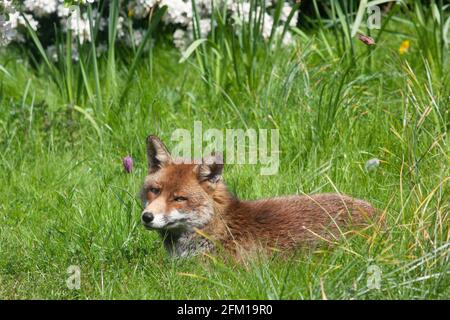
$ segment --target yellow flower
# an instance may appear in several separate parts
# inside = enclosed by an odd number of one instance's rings
[[[400,55],[403,55],[408,52],[410,45],[410,41],[408,40],[404,40],[401,44],[399,48],[399,51]]]

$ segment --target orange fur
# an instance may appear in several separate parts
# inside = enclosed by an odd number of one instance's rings
[[[164,236],[166,247],[176,255],[186,255],[198,251],[212,250],[214,242],[219,242],[221,246],[232,252],[259,250],[272,248],[287,249],[310,244],[319,240],[332,241],[339,238],[351,227],[360,227],[366,225],[375,212],[374,208],[367,202],[344,195],[336,194],[323,194],[281,197],[252,201],[239,200],[228,191],[221,175],[223,166],[215,162],[211,164],[183,164],[175,163],[165,147],[157,137],[149,136],[148,141],[149,173],[144,184],[142,195],[145,206],[144,211],[158,216],[161,221],[169,221],[168,225],[156,228]],[[206,235],[208,242],[200,245],[195,243]],[[171,213],[177,220],[171,224]],[[152,230],[152,222],[145,225]]]

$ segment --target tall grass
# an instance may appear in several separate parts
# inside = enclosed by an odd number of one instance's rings
[[[360,1],[345,1],[337,0],[321,1],[313,0],[313,5],[316,18],[315,24],[318,29],[318,34],[326,47],[325,53],[327,54],[326,59],[331,59],[335,61],[342,59],[342,62],[354,67],[361,67],[366,70],[365,66],[372,65],[372,51],[371,47],[367,47],[367,52],[359,53],[355,40],[357,35],[360,33],[375,37],[376,42],[378,42],[392,16],[398,12],[398,8],[402,1],[398,1],[396,6],[389,13],[385,14],[380,10],[380,25],[376,29],[368,23],[370,18],[369,14],[374,15],[368,9],[392,2],[388,0]],[[329,38],[325,36],[325,29],[331,30],[335,41],[334,48],[330,43]]]
[[[48,56],[38,36],[27,22],[27,28],[31,38],[37,49],[39,57],[45,64],[46,69],[52,79],[59,89],[63,101],[69,106],[77,106],[76,110],[81,110],[84,115],[88,114],[83,106],[92,105],[97,116],[103,117],[105,104],[110,105],[112,99],[125,99],[132,82],[133,77],[144,50],[154,36],[154,32],[167,8],[163,7],[159,8],[149,16],[148,28],[141,43],[129,60],[130,66],[119,71],[116,64],[116,42],[119,11],[119,0],[108,2],[103,0],[99,9],[100,13],[95,20],[92,14],[92,5],[87,3],[86,9],[90,28],[90,41],[86,43],[80,43],[79,39],[73,37],[70,29],[63,35],[59,30],[55,29],[57,53],[56,62],[52,61]],[[109,10],[108,19],[108,45],[106,62],[97,53],[97,48],[101,13],[105,10]],[[117,95],[118,80],[116,75],[120,72],[128,84]],[[102,80],[100,76],[101,68],[106,68],[106,80],[103,87],[101,84]],[[83,10],[78,6],[71,6],[72,10]],[[77,59],[72,58],[74,50],[78,52]],[[105,103],[103,95],[108,99]],[[126,70],[125,75],[122,70]]]
[[[308,32],[300,31],[296,45],[291,48],[268,46],[268,42],[253,37],[251,23],[241,35],[230,31],[221,19],[226,13],[215,8],[216,29],[208,40],[198,34],[198,41],[184,57],[188,63],[178,64],[181,55],[178,51],[156,46],[150,56],[137,48],[129,60],[113,48],[95,64],[92,45],[83,46],[78,63],[71,59],[71,35],[58,36],[58,63],[48,59],[40,43],[30,31],[43,60],[37,69],[30,68],[27,56],[8,50],[0,56],[0,214],[0,298],[166,298],[363,299],[449,298],[450,294],[448,139],[449,115],[449,65],[432,53],[444,43],[443,58],[449,54],[443,37],[418,36],[449,24],[432,22],[433,10],[411,2],[388,13],[376,46],[370,51],[373,65],[371,71],[359,67],[369,54],[364,44],[348,43],[337,14],[333,23]],[[225,180],[232,191],[243,199],[252,199],[278,195],[338,191],[371,201],[380,211],[379,219],[369,228],[330,247],[315,247],[286,256],[258,257],[245,263],[237,264],[219,255],[180,260],[169,260],[158,236],[140,227],[139,217],[141,209],[137,194],[146,172],[145,137],[150,133],[159,134],[171,148],[170,134],[177,128],[192,129],[192,121],[202,121],[204,128],[279,128],[281,169],[275,176],[258,176],[258,166],[226,165]],[[81,267],[81,290],[71,290],[66,287],[67,269],[71,264]],[[382,270],[380,290],[367,285],[373,265]],[[134,158],[135,166],[131,174],[123,173],[120,158],[128,154]],[[114,43],[114,20],[117,15],[114,3],[109,8],[109,42]],[[381,165],[373,171],[366,171],[364,164],[370,158],[379,158]],[[397,51],[403,39],[413,40],[409,52],[402,56]],[[349,3],[347,30],[357,14],[356,2]],[[147,35],[149,41],[160,15],[153,13]],[[440,21],[448,21],[448,8],[435,2],[442,15]],[[152,77],[146,68],[138,68],[142,64],[152,64]],[[358,66],[351,65],[352,45]],[[101,112],[98,106],[97,94],[102,95]],[[205,83],[213,91],[205,95]],[[80,108],[60,108],[72,104]],[[96,77],[101,84],[96,90]]]
[[[410,15],[412,18],[409,22],[413,24],[415,33],[417,38],[417,43],[430,66],[442,77],[446,66],[449,62],[449,55],[448,51],[450,42],[450,17],[447,15],[450,10],[450,4],[444,5],[444,1],[440,0],[432,0],[428,6],[426,6],[420,2],[412,2],[413,10]]]
[[[281,10],[285,1],[278,1],[274,7],[273,22],[269,38],[264,40],[262,33],[264,26],[264,11],[267,5],[265,0],[250,0],[250,13],[247,17],[238,10],[237,17],[232,18],[225,4],[219,2],[214,6],[211,20],[212,32],[209,37],[201,34],[199,17],[196,2],[192,0],[194,15],[194,42],[186,49],[180,62],[186,61],[189,56],[195,53],[198,68],[207,87],[217,94],[222,92],[232,85],[253,93],[259,89],[272,75],[272,63],[280,49],[284,35],[289,27],[289,23],[299,8],[299,4],[294,5],[287,20],[281,25],[280,18]],[[282,34],[276,34],[276,30],[280,25],[283,29]],[[232,24],[232,19],[236,20]]]

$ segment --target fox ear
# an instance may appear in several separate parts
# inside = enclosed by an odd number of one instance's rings
[[[204,158],[202,164],[198,165],[198,176],[200,181],[208,181],[212,183],[217,183],[221,179],[224,165],[223,164],[223,157],[221,153],[217,153]]]
[[[156,136],[152,135],[147,137],[147,148],[148,168],[150,173],[154,172],[158,170],[168,164],[172,162],[172,158],[169,152],[163,142]]]

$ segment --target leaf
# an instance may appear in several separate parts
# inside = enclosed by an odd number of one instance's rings
[[[351,34],[352,38],[353,37],[356,35],[361,24],[367,7],[367,0],[362,0],[360,3],[356,17],[352,27]]]
[[[179,59],[179,63],[182,63],[186,61],[190,56],[197,48],[200,44],[201,44],[208,40],[205,38],[201,38],[196,40],[182,53],[182,56],[180,60]]]
[[[90,113],[86,110],[82,108],[79,106],[75,105],[74,108],[74,109],[84,115],[86,119],[90,122],[96,131],[99,137],[101,138],[101,132],[99,127],[97,123]]]
[[[1,64],[0,66],[0,71],[1,71],[7,75],[8,77],[12,78],[12,76],[6,68],[4,68]]]
[[[440,25],[441,23],[441,18],[439,10],[436,4],[434,3],[433,3],[429,6],[431,6],[432,12],[433,17],[438,24]]]
[[[450,28],[450,16],[446,21],[443,29],[444,31],[443,30],[443,35],[445,43],[445,44],[447,47],[449,43],[449,39],[448,35]]]

